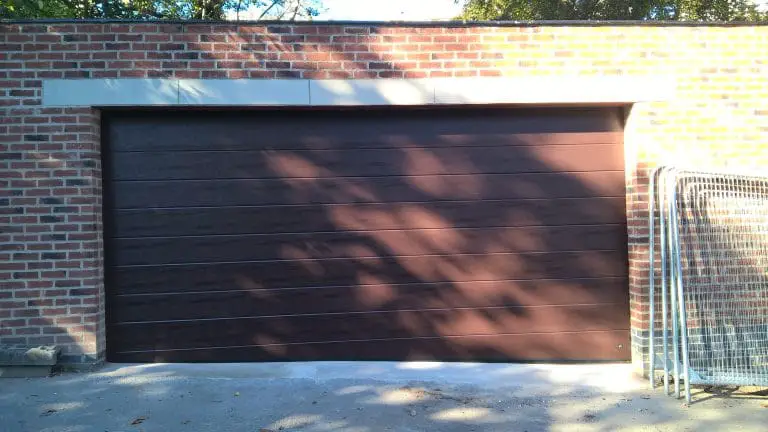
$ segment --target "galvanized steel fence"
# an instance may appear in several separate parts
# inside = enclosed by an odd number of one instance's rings
[[[691,400],[691,384],[768,386],[768,176],[678,169],[671,167],[659,167],[651,174],[649,184],[649,288],[650,304],[649,347],[651,384],[655,386],[657,369],[662,369],[664,390],[668,395],[670,381],[674,382],[674,395],[679,396],[683,383],[687,401]]]

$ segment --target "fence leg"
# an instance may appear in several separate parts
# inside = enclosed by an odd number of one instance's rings
[[[669,378],[670,374],[669,367],[669,333],[668,312],[667,301],[668,303],[667,283],[666,228],[666,206],[664,194],[665,188],[664,186],[666,170],[663,170],[660,174],[658,182],[660,219],[660,240],[661,262],[661,279],[662,325],[662,347],[663,351],[664,391],[668,395],[670,391],[669,386]]]
[[[673,255],[674,230],[673,225],[677,222],[670,216],[674,215],[673,210],[675,203],[671,189],[675,183],[673,179],[668,179],[666,195],[670,198],[668,204],[668,214],[670,217],[668,221],[668,242],[670,262],[670,266],[669,273],[670,277],[669,294],[671,310],[673,362],[674,394],[676,398],[680,397],[679,349],[678,345],[679,329],[677,317],[677,297],[675,294],[676,279],[678,274],[675,268],[675,261],[671,259]]]
[[[655,168],[650,175],[648,194],[649,205],[648,209],[649,227],[649,323],[649,379],[651,388],[655,388],[655,343],[654,339],[655,333],[655,263],[654,248],[655,250],[655,236],[654,232],[655,218],[655,179],[661,168]]]
[[[678,315],[680,319],[680,350],[682,351],[683,363],[683,374],[685,377],[685,399],[689,404],[691,401],[691,375],[688,358],[688,321],[685,310],[685,296],[683,293],[683,285],[682,264],[680,256],[680,245],[679,218],[677,212],[677,206],[673,204],[671,208],[672,210],[672,227],[674,234],[673,241],[673,245],[676,274],[675,281],[677,295]],[[673,183],[672,190],[672,202],[677,204],[677,185]]]

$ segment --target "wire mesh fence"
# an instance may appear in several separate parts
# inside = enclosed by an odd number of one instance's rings
[[[690,384],[768,386],[768,177],[736,174],[661,168],[655,171],[651,181],[650,216],[651,302],[651,371],[660,363],[663,367],[665,390],[672,376],[678,396],[681,382],[685,384],[686,399],[690,400]],[[660,258],[659,286],[655,285],[656,257]],[[656,331],[656,320],[661,321],[661,331]]]

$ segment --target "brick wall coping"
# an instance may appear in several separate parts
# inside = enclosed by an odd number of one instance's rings
[[[318,80],[310,79],[93,79],[61,79],[43,80],[42,105],[47,107],[66,106],[166,106],[171,105],[290,106],[418,105],[444,104],[453,105],[476,104],[603,104],[610,103],[623,104],[670,99],[673,93],[674,82],[663,77],[581,76],[557,76],[553,77],[386,79]]]
[[[386,27],[431,27],[435,28],[444,27],[451,28],[462,27],[611,27],[753,27],[768,26],[768,21],[756,22],[678,21],[608,20],[603,21],[595,20],[549,20],[527,21],[462,21],[458,20],[438,21],[356,21],[350,20],[328,21],[272,21],[266,20],[260,21],[242,20],[238,21],[216,20],[142,20],[120,19],[51,19],[19,20],[1,19],[0,24],[119,24],[165,24],[246,25],[299,25],[322,26],[363,26]]]

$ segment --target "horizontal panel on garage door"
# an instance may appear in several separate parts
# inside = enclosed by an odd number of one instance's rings
[[[619,171],[623,169],[622,149],[612,144],[544,145],[536,147],[523,147],[519,152],[510,147],[434,148],[428,150],[421,147],[405,148],[395,152],[390,149],[358,149],[340,150],[264,151],[146,152],[125,153],[115,160],[112,170],[113,180],[185,180],[218,179],[289,178],[334,178],[345,177],[450,175],[473,174],[505,174],[551,172],[554,167],[564,172]]]
[[[212,346],[194,349],[141,350],[123,351],[112,356],[126,362],[219,362],[223,360],[234,362],[294,360],[314,361],[332,359],[378,360],[387,359],[461,361],[472,359],[491,361],[539,361],[543,359],[556,359],[574,361],[615,361],[619,358],[616,347],[626,347],[629,340],[629,330],[515,334],[511,335],[500,334],[485,336],[435,336],[431,337],[375,340],[367,339],[363,340],[293,344],[269,340],[244,346]]]
[[[535,225],[602,224],[625,224],[624,197],[611,198],[596,198],[434,202],[420,203],[352,204],[284,206],[252,206],[189,208],[160,208],[121,210],[115,212],[113,222],[114,235],[119,238],[130,237],[148,237],[325,232],[343,230],[353,231],[366,230],[459,228],[498,227],[514,227]],[[439,218],[424,216],[438,214]]]
[[[298,288],[269,289],[249,288],[215,291],[174,291],[119,295],[113,299],[112,318],[115,322],[133,322],[298,314],[312,314],[392,310],[410,310],[441,309],[462,307],[479,308],[499,305],[525,307],[529,306],[582,304],[587,305],[603,304],[608,305],[627,303],[626,292],[615,288],[627,284],[626,277],[556,279],[485,281],[459,281],[424,283],[396,283],[342,286],[318,286]]]
[[[355,313],[271,316],[266,317],[129,323],[113,325],[111,329],[127,351],[199,348],[209,346],[213,339],[224,345],[247,345],[259,340],[278,340],[284,343],[305,343],[373,339],[384,339],[432,336],[438,334],[446,337],[503,334],[547,333],[571,331],[583,331],[608,329],[625,316],[624,312],[615,308],[607,308],[602,305],[570,305],[562,306],[511,307],[507,306],[491,308],[456,308],[441,310],[399,311],[370,311]]]
[[[109,144],[112,152],[129,152],[257,150],[338,149],[434,147],[459,146],[531,146],[550,145],[613,144],[622,141],[621,119],[617,109],[585,108],[570,109],[530,108],[520,110],[458,109],[373,109],[356,108],[344,110],[293,110],[289,112],[276,110],[209,112],[204,113],[172,112],[142,114],[120,113],[119,126],[109,129]]]
[[[397,283],[452,281],[561,279],[627,276],[626,253],[619,251],[585,251],[518,254],[497,254],[414,256],[391,259],[385,257],[363,258],[277,260],[233,263],[139,266],[121,266],[114,269],[113,280],[124,294],[176,291],[213,291],[252,288],[286,288],[316,286],[357,285],[367,281]],[[626,292],[626,286],[615,287]]]
[[[624,167],[620,111],[610,108],[530,109],[457,109],[131,113],[106,113],[107,232],[108,356],[111,361],[230,361],[284,359],[504,359],[511,360],[628,359],[628,310]],[[533,334],[541,347],[523,348]]]
[[[157,181],[133,181],[117,182],[113,185],[114,205],[117,209],[185,207],[206,207],[307,204],[427,202],[438,201],[475,200],[545,199],[603,197],[624,197],[624,172],[606,172],[475,175],[445,175],[385,177],[317,179],[215,180]]]
[[[531,252],[552,252],[582,250],[620,250],[624,248],[622,237],[625,231],[625,226],[604,224],[539,227],[445,229],[433,229],[323,232],[296,234],[267,234],[115,239],[114,263],[121,266],[227,262],[267,260],[292,259],[309,256],[316,258],[375,258],[384,254],[380,249],[359,247],[366,242],[375,242],[387,249],[386,254],[394,258],[421,255],[518,253]]]

